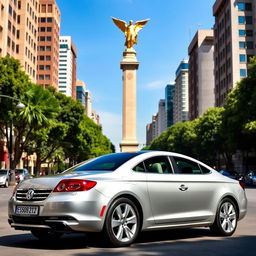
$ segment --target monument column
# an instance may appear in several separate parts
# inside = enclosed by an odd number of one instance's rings
[[[137,60],[136,55],[136,51],[132,48],[127,48],[123,53],[123,58],[120,64],[120,68],[123,70],[123,74],[122,78],[123,82],[123,109],[122,116],[123,120],[122,135],[122,140],[120,144],[120,152],[131,152],[138,151],[138,147],[139,143],[137,142],[136,133],[136,76],[136,72],[139,66],[139,62]]]

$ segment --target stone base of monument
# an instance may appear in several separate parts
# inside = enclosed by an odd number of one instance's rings
[[[120,151],[123,152],[136,152],[138,151],[138,147],[139,143],[134,141],[135,142],[123,141],[120,144]]]

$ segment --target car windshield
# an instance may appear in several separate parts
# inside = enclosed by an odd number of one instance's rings
[[[117,153],[106,155],[96,158],[91,161],[84,163],[80,165],[76,166],[73,169],[69,170],[75,172],[84,171],[113,171],[115,170],[127,161],[141,153],[143,152],[137,152],[135,153]]]
[[[0,170],[0,175],[3,174],[1,175],[6,174],[7,174],[7,170],[2,170],[4,169]]]

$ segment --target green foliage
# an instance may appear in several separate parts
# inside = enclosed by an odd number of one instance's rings
[[[0,107],[0,136],[8,138],[7,129],[12,123],[15,135],[14,148],[14,161],[12,167],[14,168],[19,162],[23,152],[36,153],[37,157],[36,168],[37,175],[39,173],[41,164],[46,161],[61,162],[67,159],[73,164],[80,161],[103,154],[114,152],[114,148],[111,143],[102,133],[101,127],[97,125],[90,119],[84,115],[84,108],[81,103],[56,91],[52,86],[46,90],[39,86],[30,82],[29,78],[21,69],[20,62],[10,57],[0,58],[0,94],[7,95],[19,99],[25,104],[25,108],[21,110],[14,109],[18,102],[5,98],[1,98]]]

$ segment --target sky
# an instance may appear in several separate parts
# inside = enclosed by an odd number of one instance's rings
[[[164,98],[164,90],[167,84],[175,80],[175,72],[180,62],[188,58],[188,47],[198,29],[212,29],[214,22],[214,18],[212,14],[212,6],[216,0],[87,0],[56,0],[61,12],[61,36],[71,36],[78,52],[77,61],[77,79],[85,81],[87,89],[91,91],[92,97],[92,107],[100,116],[103,132],[111,141],[119,152],[119,144],[122,138],[122,72],[120,65],[122,54],[125,49],[124,42],[124,34],[114,25],[111,16],[128,22],[147,19],[151,19],[138,34],[138,44],[133,46],[137,53],[137,58],[140,63],[137,73],[137,139],[141,147],[145,145],[146,139],[146,124],[151,122],[153,114],[157,113],[159,100]]]

